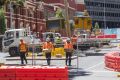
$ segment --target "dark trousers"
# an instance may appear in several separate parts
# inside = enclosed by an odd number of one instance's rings
[[[51,55],[51,53],[45,53],[46,61],[47,59],[47,64],[50,65]]]
[[[71,62],[72,52],[66,52],[66,66],[68,61],[69,65],[70,66],[71,66]]]
[[[24,64],[24,59],[26,63],[27,64],[26,54],[25,56],[26,52],[20,52],[20,54],[21,64]]]

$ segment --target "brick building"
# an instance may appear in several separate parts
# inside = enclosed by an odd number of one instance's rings
[[[17,28],[15,29],[19,28],[23,28],[30,27],[31,31],[35,32],[39,35],[37,36],[41,35],[41,32],[44,32],[46,29],[44,17],[42,8],[39,8],[37,4],[38,3],[36,3],[32,0],[27,0],[24,5],[23,7],[17,7],[13,9],[12,14],[13,12],[12,17],[12,24],[13,28]],[[5,7],[5,9],[6,13],[5,11],[6,17],[6,28],[9,29],[10,27],[10,7],[8,3]]]
[[[75,0],[76,2],[76,9],[77,11],[75,12],[84,12],[85,9],[86,11],[86,7],[84,1],[85,0]]]
[[[44,0],[44,2],[43,3],[39,2],[36,2],[36,0],[26,0],[26,1],[23,7],[18,7],[13,10],[12,19],[12,26],[15,28],[23,28],[30,27],[31,31],[35,32],[39,35],[37,36],[41,36],[42,32],[45,32],[47,30],[46,23],[46,17],[49,18],[49,17],[53,17],[55,12],[54,6],[58,6],[62,8],[62,9],[65,14],[65,9],[64,0]],[[75,11],[76,6],[75,5],[75,0],[68,0],[69,4],[69,13],[70,19],[74,19],[73,18]],[[10,10],[9,6],[10,7],[8,3],[5,7],[6,13],[5,11],[6,17],[5,15],[6,19],[6,28],[9,29],[10,27]],[[46,11],[47,9],[47,13]]]
[[[77,6],[77,11],[84,12],[84,11],[86,8],[84,4],[76,4]]]

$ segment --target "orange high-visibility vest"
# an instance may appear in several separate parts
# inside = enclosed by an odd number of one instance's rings
[[[27,50],[26,44],[24,43],[20,43],[19,48],[20,52],[26,52]]]
[[[65,42],[64,49],[73,49],[73,45],[70,41],[70,43]]]
[[[45,42],[43,45],[43,49],[52,49],[53,47],[53,45],[50,41],[49,43]]]

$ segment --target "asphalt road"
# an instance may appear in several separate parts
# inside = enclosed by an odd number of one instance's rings
[[[119,48],[106,48],[108,49],[103,48],[102,51],[99,52],[99,54],[93,51],[94,50],[88,51],[85,52],[90,54],[88,55],[83,57],[79,57],[79,69],[76,69],[77,65],[75,64],[77,64],[77,60],[76,59],[72,60],[72,65],[73,66],[69,67],[69,80],[120,80],[117,76],[118,74],[118,72],[116,72],[105,69],[104,62],[104,54],[105,54],[111,51],[119,51]],[[16,65],[20,64],[20,63],[19,59],[18,61],[5,61],[6,58],[9,58],[9,54],[7,53],[0,53],[0,61],[2,61],[6,63],[7,64],[16,64]],[[65,61],[63,60],[58,61],[52,60],[51,63],[51,65],[56,66],[65,66]],[[34,64],[39,65],[46,65],[46,61],[42,61],[38,60],[34,62],[36,63]],[[30,65],[33,63],[30,61],[28,61],[28,65]]]

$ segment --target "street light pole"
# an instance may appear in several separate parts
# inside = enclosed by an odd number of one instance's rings
[[[106,13],[105,1],[105,0],[104,1],[104,27],[106,30],[106,17],[105,13]]]
[[[69,20],[69,15],[68,10],[69,12],[68,4],[67,0],[64,0],[65,7],[65,11],[66,23],[66,32],[68,37],[72,36],[71,35],[70,27]]]
[[[12,24],[12,17],[13,13],[12,2],[10,0],[10,28],[14,29],[14,26]]]

